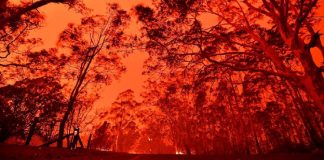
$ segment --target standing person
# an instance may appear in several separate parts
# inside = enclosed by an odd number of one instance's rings
[[[83,147],[83,145],[81,139],[79,135],[79,129],[80,128],[76,127],[75,126],[73,134],[73,138],[72,142],[70,146],[71,150],[73,150],[77,148],[77,146],[78,140],[81,146],[82,149]]]

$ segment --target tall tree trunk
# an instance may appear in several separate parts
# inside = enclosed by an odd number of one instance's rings
[[[63,139],[65,127],[67,121],[71,113],[74,108],[74,104],[80,92],[80,89],[82,85],[90,66],[92,61],[94,58],[96,54],[96,50],[94,49],[89,49],[87,53],[87,58],[82,62],[78,79],[71,93],[71,95],[68,103],[66,112],[64,114],[63,118],[60,123],[58,139],[57,147],[62,148],[63,146]],[[93,52],[92,55],[88,55],[92,52]]]
[[[91,149],[91,144],[92,134],[90,134],[88,140],[87,145],[87,149]]]

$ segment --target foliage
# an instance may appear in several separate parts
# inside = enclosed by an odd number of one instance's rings
[[[145,69],[144,73],[152,77],[146,85],[146,89],[144,96],[147,105],[157,106],[164,114],[169,123],[160,123],[164,126],[169,128],[169,137],[177,150],[188,154],[192,152],[198,154],[249,154],[282,151],[304,150],[323,147],[323,119],[321,115],[323,111],[323,78],[320,67],[316,66],[312,58],[310,48],[315,47],[322,48],[320,40],[316,39],[317,45],[311,43],[308,39],[315,39],[316,35],[312,25],[317,22],[314,13],[317,6],[317,1],[246,1],[172,0],[154,1],[154,7],[139,5],[135,7],[139,21],[142,25],[143,43],[149,57],[145,64]],[[315,123],[311,122],[314,117],[321,119]],[[309,114],[309,110],[315,110],[313,114]]]
[[[5,86],[0,88],[1,118],[1,138],[0,138],[2,142],[10,136],[20,136],[25,137],[32,122],[35,116],[39,113],[39,128],[38,133],[45,136],[49,130],[50,123],[58,118],[58,114],[66,103],[66,99],[64,97],[62,93],[62,86],[54,79],[50,77],[40,77],[42,78],[30,79],[26,79],[17,82],[13,85]]]

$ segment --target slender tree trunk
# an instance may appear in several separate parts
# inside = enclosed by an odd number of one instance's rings
[[[25,142],[25,145],[29,145],[31,141],[33,135],[34,135],[37,123],[38,123],[39,119],[38,117],[35,117],[33,122],[30,128],[27,138]]]
[[[82,62],[78,79],[71,93],[71,95],[68,103],[66,112],[65,112],[60,124],[59,131],[57,147],[62,148],[63,146],[63,139],[65,127],[67,121],[74,107],[74,104],[80,91],[81,85],[82,85],[90,66],[93,59],[94,59],[96,51],[95,49],[89,49],[87,53],[87,58]],[[92,55],[88,55],[92,52],[93,52]]]
[[[91,149],[91,142],[92,134],[90,134],[88,140],[87,145],[87,149]]]

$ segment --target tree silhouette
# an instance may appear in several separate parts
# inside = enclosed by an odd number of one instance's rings
[[[185,100],[186,104],[196,102],[196,111],[192,114],[198,118],[198,128],[209,127],[200,135],[208,135],[207,130],[214,130],[207,144],[203,144],[203,139],[193,146],[203,145],[211,147],[206,147],[205,152],[214,152],[246,154],[272,152],[285,148],[289,151],[314,147],[323,148],[322,126],[323,100],[323,79],[321,67],[315,65],[310,48],[318,47],[323,56],[322,46],[318,35],[312,26],[318,22],[314,14],[317,5],[317,1],[239,1],[217,1],[201,0],[197,1],[175,0],[165,0],[155,2],[156,5],[151,8],[140,5],[135,8],[139,22],[143,25],[142,30],[143,36],[142,40],[149,57],[145,64],[145,74],[155,77],[160,76],[163,80],[158,80],[150,84],[160,88],[148,87],[149,93],[145,98],[152,101],[154,105],[165,108],[166,114],[172,114],[172,110],[189,115],[185,110],[193,105],[182,108],[184,97],[192,97]],[[167,96],[171,89],[166,86],[176,86],[176,92],[168,102]],[[189,86],[189,94],[180,93],[182,86]],[[204,153],[199,148],[191,148],[196,153]],[[261,123],[260,115],[264,115],[263,123]],[[186,121],[190,122],[191,116],[187,116]],[[189,132],[196,135],[198,140],[199,133]],[[186,141],[176,137],[174,140]],[[167,102],[162,105],[156,102]],[[315,111],[310,115],[308,110]],[[317,122],[311,123],[316,118]],[[180,127],[187,126],[183,123]],[[171,129],[176,133],[176,129]],[[216,143],[211,143],[214,139]],[[206,21],[207,17],[210,22]],[[153,94],[156,98],[152,98]]]
[[[12,59],[18,59],[26,58],[33,48],[41,42],[41,39],[37,38],[33,38],[29,37],[29,33],[41,27],[42,22],[44,21],[44,17],[37,9],[46,5],[53,3],[66,4],[75,9],[81,12],[88,10],[82,2],[83,1],[75,0],[42,0],[27,2],[22,2],[19,4],[15,4],[7,0],[3,0],[0,4],[0,49],[0,68],[9,67],[29,67],[30,63],[25,63],[14,61]]]
[[[185,68],[197,68],[204,71],[209,69],[223,67],[219,70],[229,70],[241,72],[243,74],[247,72],[258,72],[268,76],[275,76],[286,81],[295,87],[300,88],[310,96],[315,105],[323,111],[323,81],[321,66],[316,66],[312,58],[310,48],[316,46],[305,42],[310,37],[320,44],[319,40],[311,27],[315,20],[314,15],[314,8],[316,8],[317,0],[308,2],[302,1],[261,1],[254,6],[251,1],[219,1],[215,2],[206,0],[200,1],[193,1],[172,0],[158,2],[157,9],[151,9],[147,7],[141,6],[136,7],[139,19],[144,26],[142,31],[148,39],[146,42],[146,48],[152,57],[157,58],[170,67]],[[201,16],[208,16],[215,19],[215,23],[210,25],[202,24]],[[317,47],[322,48],[319,44]]]
[[[26,79],[17,82],[13,85],[8,85],[0,88],[1,92],[0,96],[1,114],[1,142],[5,141],[8,137],[12,136],[16,136],[24,138],[28,133],[28,128],[30,128],[33,120],[38,111],[39,113],[39,122],[37,125],[39,129],[37,132],[41,135],[45,136],[50,126],[48,124],[52,122],[53,120],[58,119],[58,115],[62,108],[66,102],[63,95],[62,90],[62,86],[54,79],[50,77],[40,77],[42,78],[30,79]]]
[[[118,48],[122,45],[122,40],[124,37],[123,30],[126,25],[129,18],[125,11],[118,8],[118,5],[114,4],[108,6],[109,8],[108,13],[108,17],[100,16],[87,17],[82,19],[81,25],[77,26],[69,24],[67,29],[61,33],[58,43],[58,45],[64,48],[68,48],[71,52],[70,60],[76,64],[77,70],[67,73],[72,77],[76,79],[75,81],[69,97],[69,101],[59,127],[58,147],[63,147],[63,138],[66,123],[71,113],[75,107],[75,103],[80,93],[88,83],[94,82],[101,83],[105,83],[109,84],[113,78],[118,78],[121,72],[125,70],[120,61],[120,56],[116,52]]]
[[[1,30],[8,26],[12,25],[11,26],[19,24],[23,15],[31,16],[33,15],[27,15],[33,12],[39,8],[47,5],[51,3],[67,4],[71,7],[77,7],[85,9],[83,4],[82,1],[78,0],[40,0],[33,2],[25,2],[20,5],[16,6],[14,6],[7,0],[2,0],[0,4],[0,9],[1,7],[0,14],[1,12],[0,21],[1,24],[0,27]]]
[[[109,110],[109,111],[106,116],[111,122],[111,126],[115,139],[114,145],[112,146],[116,152],[124,152],[129,151],[134,143],[135,139],[138,135],[137,131],[138,125],[136,120],[137,118],[137,112],[136,110],[139,105],[139,103],[135,101],[134,97],[134,93],[132,90],[128,89],[120,93],[114,102]]]
[[[114,143],[113,136],[109,130],[110,128],[111,130],[110,122],[109,124],[106,120],[104,123],[95,130],[94,137],[91,144],[93,148],[101,150],[106,150],[110,148],[111,148]]]

